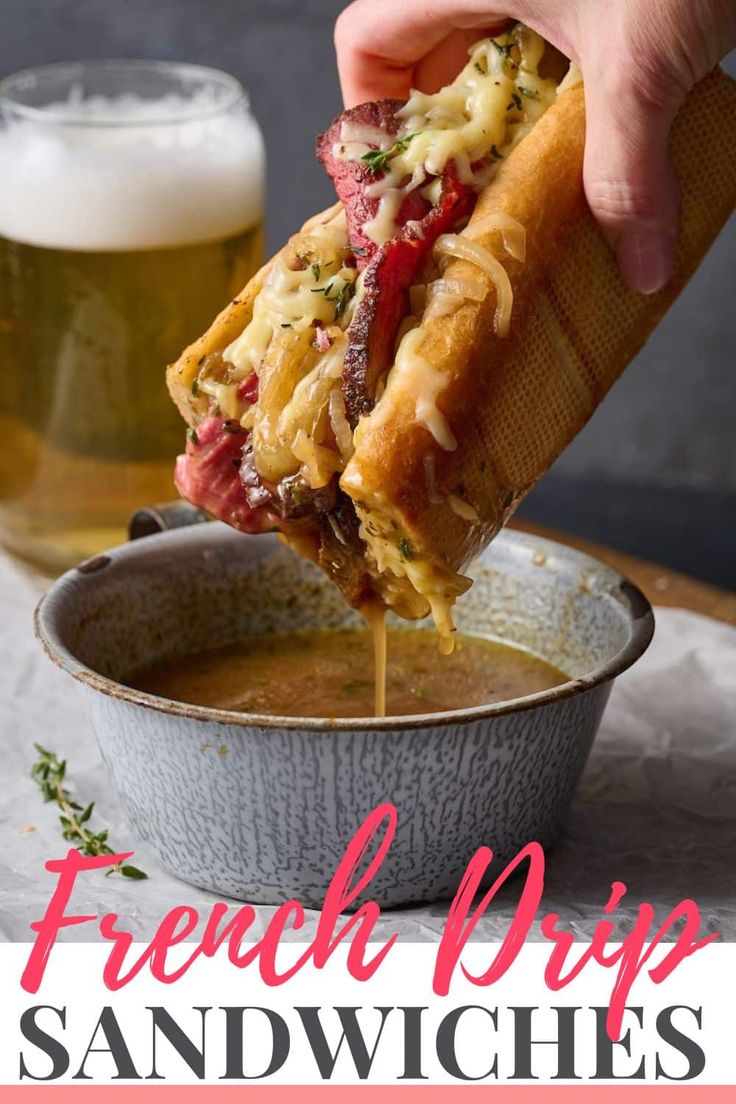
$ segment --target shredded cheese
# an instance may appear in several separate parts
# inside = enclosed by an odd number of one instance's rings
[[[437,398],[446,388],[450,380],[450,373],[436,369],[426,358],[422,357],[418,351],[424,337],[421,327],[416,327],[406,333],[399,344],[394,365],[389,376],[388,385],[414,400],[415,420],[426,427],[440,447],[447,451],[454,451],[457,447],[457,441],[444,415],[437,406]]]
[[[228,366],[224,378],[214,378],[203,367],[198,380],[198,389],[212,398],[220,412],[228,419],[239,420],[244,428],[252,429],[255,466],[262,478],[275,482],[300,470],[315,481],[312,486],[323,486],[334,472],[342,469],[345,458],[335,439],[328,440],[331,422],[330,405],[332,391],[339,391],[346,343],[345,333],[352,316],[357,282],[343,209],[323,223],[315,223],[293,239],[288,248],[276,257],[254,302],[251,321],[221,355]],[[256,407],[243,402],[237,389],[254,371],[260,379]]]
[[[448,503],[453,512],[462,519],[472,523],[477,523],[480,519],[478,512],[472,505],[463,498],[452,493],[448,493],[447,497]]]
[[[396,215],[406,191],[420,186],[426,177],[439,177],[452,162],[457,179],[478,189],[488,183],[502,161],[554,101],[557,91],[554,81],[540,78],[538,70],[544,47],[543,39],[530,29],[518,27],[513,31],[480,41],[471,49],[469,62],[451,84],[430,95],[415,90],[399,113],[402,123],[394,148],[389,148],[383,175],[369,186],[369,194],[380,199],[377,215],[363,226],[364,232],[380,245],[396,233]],[[348,160],[362,160],[372,148],[387,152],[385,136],[370,135],[373,129],[344,124],[336,154]],[[440,182],[434,179],[422,192],[435,205],[439,200]]]
[[[401,537],[388,521],[379,522],[372,512],[369,517],[358,504],[357,511],[361,520],[360,535],[366,545],[367,557],[377,579],[379,589],[388,605],[402,603],[405,616],[420,617],[430,612],[439,636],[440,651],[447,655],[453,651],[455,630],[452,619],[452,609],[455,599],[472,585],[467,577],[455,573],[418,555],[408,539]],[[406,581],[410,584],[414,594],[407,594]]]

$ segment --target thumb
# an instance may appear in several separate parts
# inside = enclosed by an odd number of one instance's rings
[[[611,94],[611,76],[596,79],[596,74],[585,74],[586,118],[586,143],[584,173],[585,191],[590,208],[614,250],[623,277],[633,290],[647,295],[658,291],[671,276],[677,239],[679,216],[679,187],[668,149],[670,127],[685,93],[669,91],[666,102],[647,95],[645,89],[632,83],[642,78],[631,68],[626,87]]]

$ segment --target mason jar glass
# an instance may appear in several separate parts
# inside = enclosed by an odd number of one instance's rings
[[[240,289],[262,261],[264,148],[243,87],[232,76],[195,65],[153,61],[103,61],[52,65],[20,73],[0,83],[0,541],[10,550],[49,571],[58,571],[124,538],[126,520],[137,507],[173,497],[172,464],[182,444],[183,425],[165,390],[164,370]]]

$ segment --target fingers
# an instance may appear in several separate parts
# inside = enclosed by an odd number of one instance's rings
[[[487,28],[503,22],[516,6],[513,2],[494,12],[488,9],[497,6],[485,0],[356,0],[341,13],[337,21],[335,35],[339,74],[345,106],[349,107],[367,100],[389,97],[405,98],[413,85],[428,91],[436,90],[453,77],[465,63],[467,47]]]
[[[592,211],[614,249],[624,280],[636,291],[649,295],[663,287],[671,274],[677,238],[679,215],[679,189],[668,151],[669,130],[685,93],[664,103],[645,99],[642,89],[633,85],[612,91],[610,79],[605,82],[585,73],[587,129],[584,174],[586,195]],[[631,82],[641,80],[641,74],[631,70]]]
[[[478,40],[486,35],[494,33],[501,28],[488,25],[482,28],[453,31],[415,65],[412,73],[411,86],[425,92],[431,93],[437,91],[452,81],[467,63],[469,50]]]
[[[703,0],[702,7],[685,0],[592,3],[557,0],[354,0],[338,19],[335,36],[340,77],[346,106],[383,97],[405,98],[413,86],[432,92],[455,77],[473,40],[510,17],[526,22],[581,65],[585,81],[587,128],[584,175],[586,194],[591,208],[614,249],[624,278],[633,289],[646,294],[659,290],[671,275],[678,230],[679,190],[667,148],[670,126],[689,89],[722,55],[736,30],[736,8],[731,0]]]

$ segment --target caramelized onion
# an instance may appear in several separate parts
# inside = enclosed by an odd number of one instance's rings
[[[334,387],[330,395],[329,402],[329,413],[332,430],[343,460],[347,462],[352,456],[354,452],[353,432],[346,418],[344,396],[340,387]]]
[[[504,212],[494,212],[470,223],[463,232],[463,236],[471,241],[477,238],[496,231],[501,233],[504,248],[507,254],[521,262],[525,261],[526,249],[526,230],[517,220]]]
[[[462,299],[468,299],[481,302],[485,299],[488,293],[488,285],[479,280],[452,277],[448,278],[441,278],[433,282],[430,286],[431,299],[441,295],[447,295]]]
[[[334,473],[343,470],[344,466],[341,460],[334,451],[317,444],[303,430],[299,430],[292,444],[292,451],[295,457],[303,464],[308,482],[312,490],[316,490],[327,485]]]
[[[332,343],[329,349],[321,355],[315,367],[296,384],[290,397],[279,414],[277,425],[279,439],[295,458],[303,462],[303,458],[293,449],[293,442],[300,432],[317,444],[321,444],[329,423],[328,407],[331,393],[340,382],[347,339],[346,335],[334,327],[326,331]]]
[[[449,492],[447,496],[448,503],[453,512],[462,519],[472,523],[476,523],[480,520],[477,510],[468,502],[459,496]]]
[[[438,253],[467,261],[474,264],[488,275],[495,287],[497,302],[495,317],[495,332],[501,337],[506,337],[509,331],[511,314],[513,303],[513,292],[508,274],[496,257],[486,248],[459,235],[446,234],[439,237],[435,247]]]

